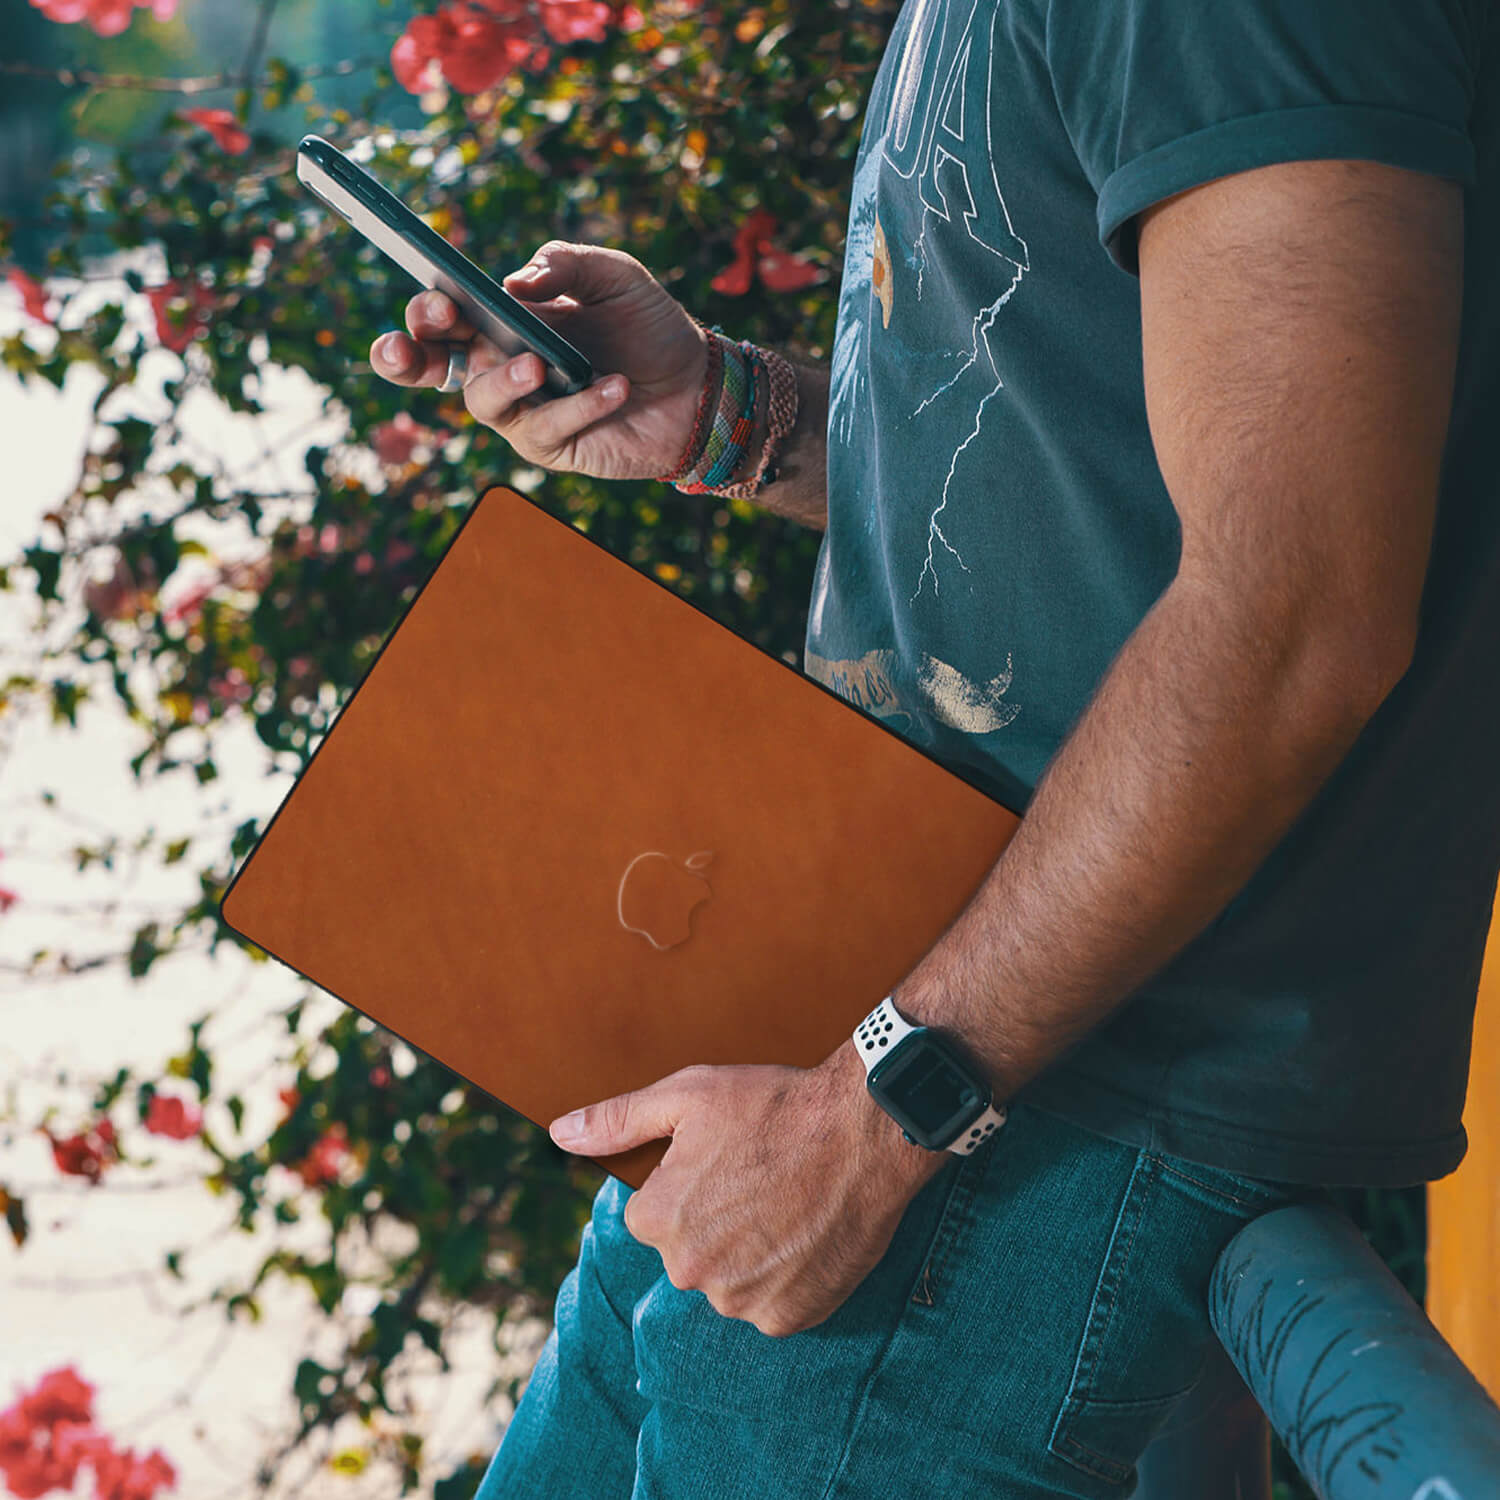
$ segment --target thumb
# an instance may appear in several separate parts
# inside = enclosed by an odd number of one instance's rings
[[[524,299],[543,300],[566,294],[581,303],[596,303],[622,295],[639,283],[644,269],[631,255],[608,247],[559,241],[550,241],[539,248],[528,265],[504,277],[505,290]]]
[[[685,1093],[674,1075],[655,1084],[581,1108],[552,1122],[548,1131],[556,1144],[576,1154],[610,1155],[656,1139],[670,1137],[683,1112]]]

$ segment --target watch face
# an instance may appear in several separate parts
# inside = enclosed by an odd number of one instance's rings
[[[868,1081],[870,1090],[911,1136],[928,1149],[941,1149],[986,1108],[985,1093],[924,1029],[908,1037],[872,1070]]]

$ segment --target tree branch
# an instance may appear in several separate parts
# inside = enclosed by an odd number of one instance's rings
[[[89,69],[49,68],[27,63],[6,61],[0,63],[0,75],[26,76],[52,80],[66,87],[83,87],[192,95],[219,90],[248,86],[260,88],[274,81],[267,76],[248,81],[244,70],[189,77],[166,78],[104,73]],[[309,67],[298,70],[299,80],[309,81],[327,77],[341,77],[378,66],[387,60],[383,57],[344,59],[336,64]],[[268,19],[269,5],[261,13]]]

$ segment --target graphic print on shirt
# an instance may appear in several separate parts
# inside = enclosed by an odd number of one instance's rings
[[[993,296],[967,314],[967,344],[938,355],[955,361],[904,420],[954,426],[953,402],[971,402],[971,413],[958,416],[962,438],[952,450],[936,492],[920,502],[928,508],[927,527],[906,579],[891,577],[910,607],[925,595],[935,604],[945,583],[971,571],[950,533],[950,500],[962,457],[980,435],[986,406],[1004,388],[989,340],[995,321],[1031,266],[1027,246],[1014,230],[997,178],[991,134],[995,6],[985,28],[978,1],[915,0],[881,135],[860,152],[852,187],[842,304],[831,364],[832,437],[847,446],[855,440],[856,417],[869,404],[868,368],[894,322],[893,344],[882,356],[907,361],[917,356],[901,331],[923,317],[923,295],[951,296],[953,288],[924,286],[932,246],[944,236],[962,235],[996,256]],[[950,665],[925,654],[915,668],[915,686],[926,712],[940,723],[971,733],[988,733],[1013,721],[1020,707],[1000,701],[1012,678],[1009,653],[1003,668],[981,682],[969,678]],[[878,649],[854,659],[832,661],[808,650],[804,669],[859,706],[884,717],[914,717],[903,701],[897,653]],[[885,196],[894,200],[905,186],[920,206],[920,226],[908,247],[880,219],[878,199],[883,174]],[[829,580],[825,558],[820,558],[810,616],[811,639],[819,639]],[[874,532],[878,508],[873,501],[862,508],[866,533]],[[961,381],[973,369],[983,380]],[[968,483],[982,482],[971,465]]]

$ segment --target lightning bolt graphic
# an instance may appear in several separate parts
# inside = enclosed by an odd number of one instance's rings
[[[955,451],[942,487],[941,499],[930,515],[927,552],[916,589],[908,602],[914,602],[921,592],[927,576],[931,574],[935,597],[939,590],[935,550],[938,544],[954,558],[965,572],[970,571],[961,556],[944,535],[938,519],[948,502],[948,494],[961,452],[979,435],[984,407],[1003,387],[987,335],[1001,309],[1013,294],[1025,272],[1018,266],[1009,286],[995,302],[977,314],[971,326],[971,351],[954,375],[919,404],[906,420],[911,421],[929,404],[952,386],[979,359],[981,334],[985,335],[983,349],[995,378],[995,385],[979,402],[972,431]]]

